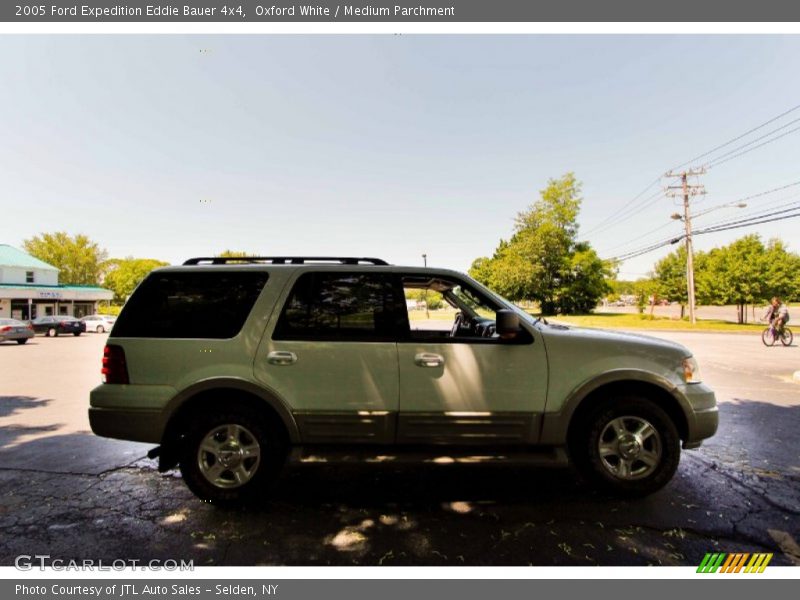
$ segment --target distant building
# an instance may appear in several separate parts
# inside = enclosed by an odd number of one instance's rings
[[[114,292],[100,287],[92,286],[59,285],[57,268],[9,245],[0,244],[0,317],[9,317],[26,320],[49,315],[68,315],[78,317],[97,312],[98,303],[102,301],[111,301]]]

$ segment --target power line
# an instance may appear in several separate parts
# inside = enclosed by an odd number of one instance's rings
[[[795,201],[774,205],[768,208],[764,207],[756,211],[746,213],[740,217],[742,220],[752,218],[757,218],[762,217],[765,210],[773,210],[792,206],[800,204],[800,201]],[[726,218],[725,220],[719,221],[706,226],[706,228],[715,227],[719,225],[725,225],[735,221]]]
[[[734,151],[745,148],[756,141],[743,145],[736,149],[717,158],[706,164],[706,169],[710,169],[714,167],[749,153],[768,144],[772,143],[789,135],[800,130],[800,126],[799,126],[782,134],[736,154],[729,156]]]
[[[697,231],[709,232],[729,229],[731,225],[742,224],[756,224],[755,220],[800,210],[800,206],[794,206],[790,208],[785,208],[781,210],[769,212],[762,214],[749,217],[744,219],[734,220],[706,227]],[[800,204],[800,203],[796,202],[792,204]]]
[[[668,222],[647,232],[641,235],[631,239],[618,245],[607,248],[608,251],[623,247],[631,246],[633,242],[637,241],[665,228],[675,224],[672,222]]]
[[[767,121],[724,143],[677,166],[672,168],[671,170],[675,171],[696,161],[707,156],[740,140],[770,124],[799,109],[800,109],[800,103],[790,109]]]
[[[587,235],[594,232],[608,228],[603,226],[610,221],[614,219],[622,213],[629,207],[634,204],[651,189],[661,181],[661,177],[659,177],[654,180],[645,188],[630,200],[625,203],[621,208],[609,215],[598,224],[584,232],[583,235]],[[646,198],[643,202],[650,200],[653,196]],[[662,194],[661,193],[660,189],[657,194],[658,195]]]
[[[639,199],[662,180],[660,176],[654,180],[644,189],[596,225],[585,231],[583,235],[601,232],[621,224],[653,205],[655,198],[661,195],[659,191],[642,200]],[[800,122],[800,117],[784,124],[761,136],[710,160],[705,164],[708,169],[725,163],[780,139],[800,130],[800,126],[770,139],[765,139],[795,123]],[[800,109],[800,103],[753,128],[671,169],[673,173],[686,166],[710,155],[734,143]],[[766,140],[760,144],[752,145],[761,140]]]
[[[722,223],[718,225],[692,231],[692,236],[748,227],[755,225],[773,222],[800,217],[800,202],[796,202],[797,206],[783,210],[763,214],[744,219]],[[683,239],[686,235],[682,234],[674,238],[667,239],[640,249],[626,253],[616,257],[607,260],[615,262],[622,262],[648,253],[669,245],[677,243]]]

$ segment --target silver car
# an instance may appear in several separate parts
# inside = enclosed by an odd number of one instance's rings
[[[11,341],[15,341],[21,345],[26,343],[30,338],[34,337],[34,331],[32,325],[16,319],[2,318],[0,321],[0,342]]]

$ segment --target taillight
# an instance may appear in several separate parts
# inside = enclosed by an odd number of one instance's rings
[[[114,345],[105,345],[101,372],[103,376],[103,382],[109,384],[129,384],[129,379],[124,351],[122,347]]]
[[[0,327],[0,332],[6,332],[11,330],[11,326],[5,326],[1,328]]]
[[[28,324],[27,327],[29,330],[33,330],[34,329],[32,324]]]

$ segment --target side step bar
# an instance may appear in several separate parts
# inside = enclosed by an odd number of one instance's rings
[[[420,448],[352,446],[345,447],[321,445],[317,446],[294,446],[287,459],[291,465],[330,464],[392,464],[405,465],[409,464],[440,465],[467,464],[499,464],[519,466],[550,467],[566,467],[569,463],[566,450],[562,447],[526,448],[519,449],[511,448],[502,452],[490,452],[485,448]]]

